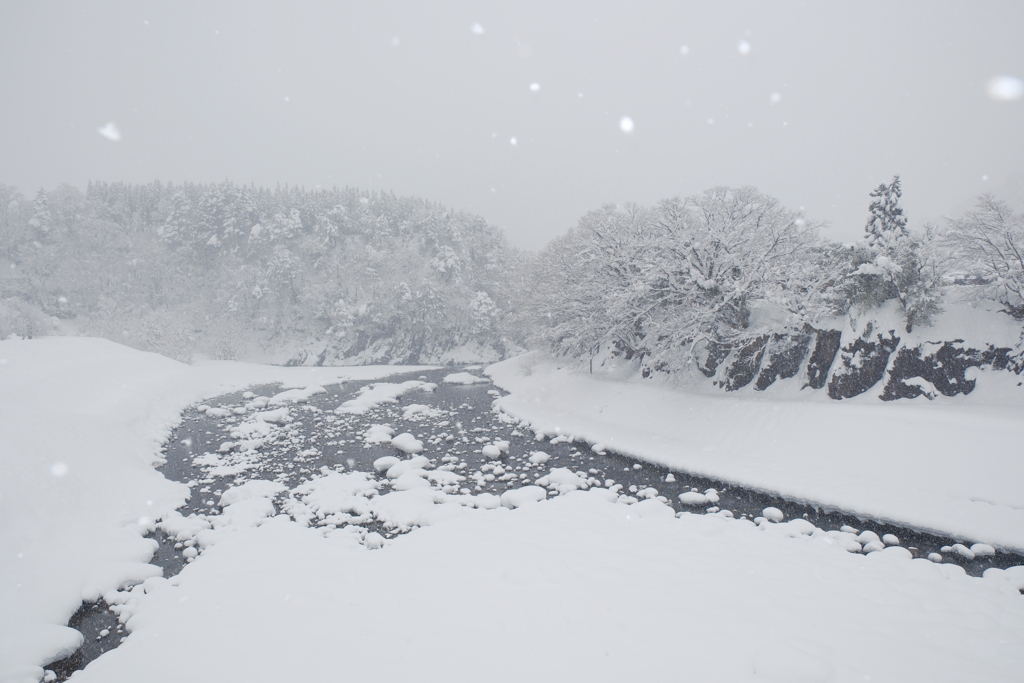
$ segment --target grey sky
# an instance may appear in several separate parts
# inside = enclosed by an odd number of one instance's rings
[[[996,102],[985,93],[987,80],[1001,73],[1024,79],[1024,2],[705,2],[313,3],[25,2],[7,0],[0,9],[0,182],[18,186],[27,196],[65,181],[83,188],[86,181],[220,181],[359,187],[415,195],[480,214],[505,230],[512,244],[536,249],[574,224],[583,213],[609,202],[647,202],[721,185],[752,185],[832,225],[826,234],[845,241],[861,233],[871,188],[900,172],[912,226],[966,208],[980,192],[996,191],[1024,167],[1024,99]],[[113,142],[96,132],[110,120],[116,123],[122,139]],[[619,129],[623,115],[636,123],[631,135]]]

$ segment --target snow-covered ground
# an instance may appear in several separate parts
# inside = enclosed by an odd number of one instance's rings
[[[864,555],[801,520],[759,524],[712,515],[679,515],[654,498],[629,505],[600,485],[574,491],[553,481],[573,473],[554,470],[548,477],[562,495],[531,503],[535,486],[499,501],[441,491],[454,472],[428,468],[404,432],[392,459],[378,466],[409,486],[380,496],[360,473],[323,472],[298,489],[294,515],[279,514],[268,498],[280,487],[272,483],[226,490],[214,528],[170,513],[186,492],[151,469],[161,443],[188,403],[251,384],[279,381],[310,392],[341,377],[370,378],[410,368],[278,368],[231,363],[206,363],[191,367],[99,340],[71,338],[0,343],[0,680],[39,680],[44,662],[78,644],[75,633],[62,626],[82,599],[103,595],[119,607],[132,635],[75,676],[75,681],[288,680],[341,677],[359,680],[621,680],[628,677],[746,681],[1015,681],[1024,667],[1024,578],[1018,570],[968,578],[960,568],[913,558],[899,547]],[[543,431],[568,433],[643,457],[828,503],[1020,548],[1018,473],[1007,455],[1019,410],[969,400],[924,406],[688,395],[662,387],[580,375],[529,357],[490,367],[495,381],[513,392],[498,404]],[[146,565],[153,544],[141,535],[161,517],[206,549],[178,575],[165,581]],[[372,506],[378,516],[426,526],[391,540],[329,527],[306,527],[302,510],[360,512],[358,505]],[[343,417],[403,389],[381,385],[337,413]],[[983,514],[968,504],[975,495],[990,501]],[[403,419],[413,421],[426,412],[416,403]],[[116,591],[128,579],[144,582],[129,591]],[[387,429],[355,437],[385,440]],[[957,463],[957,443],[971,456]]]

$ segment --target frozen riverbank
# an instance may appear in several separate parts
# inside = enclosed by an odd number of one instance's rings
[[[1024,460],[1020,456],[1019,436],[1024,425],[1024,391],[1016,387],[1017,377],[1009,373],[990,373],[971,395],[933,401],[882,403],[869,395],[838,403],[790,385],[759,393],[732,394],[677,390],[652,381],[575,371],[570,365],[532,354],[490,366],[487,373],[510,394],[499,401],[501,409],[530,423],[532,429],[553,434],[567,434],[651,462],[821,505],[927,530],[1020,550],[1024,546]]]

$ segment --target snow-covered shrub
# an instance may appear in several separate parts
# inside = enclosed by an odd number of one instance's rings
[[[55,328],[54,319],[47,315],[37,306],[16,297],[8,297],[0,301],[0,340],[6,339],[12,336],[28,339],[54,334]]]

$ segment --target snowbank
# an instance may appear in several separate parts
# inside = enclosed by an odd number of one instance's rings
[[[533,353],[488,367],[487,374],[510,394],[498,399],[496,406],[548,436],[566,434],[648,461],[793,498],[1005,548],[1024,549],[1024,460],[1020,456],[1020,435],[1024,426],[1024,396],[1011,373],[993,373],[984,380],[1013,379],[1014,388],[983,381],[971,395],[933,401],[883,403],[871,396],[833,402],[820,392],[772,391],[728,395],[675,388],[636,377],[589,375]]]
[[[254,384],[277,382],[308,391],[346,379],[372,379],[420,369],[407,367],[283,368],[231,362],[206,362],[191,366],[96,338],[54,338],[0,341],[0,549],[0,678],[22,666],[32,668],[74,651],[79,645],[74,631],[63,626],[84,599],[117,587],[152,556],[154,541],[142,537],[156,520],[184,502],[189,490],[184,485],[167,480],[151,466],[160,460],[159,448],[189,403]]]

